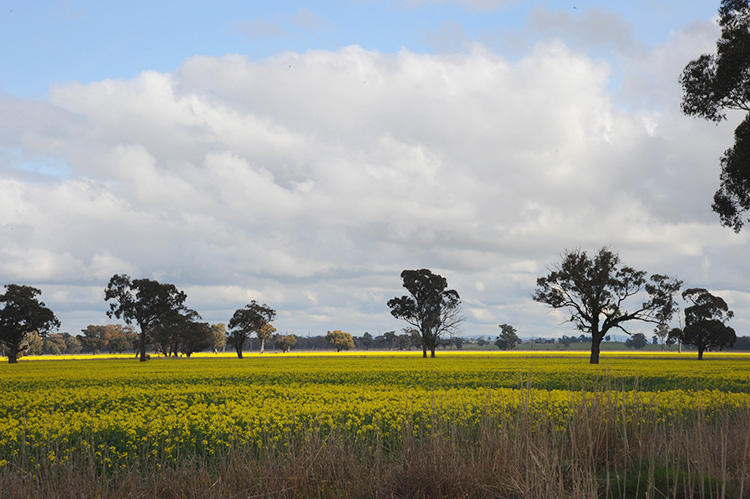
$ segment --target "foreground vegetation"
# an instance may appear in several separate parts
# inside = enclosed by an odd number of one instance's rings
[[[0,496],[105,496],[142,495],[169,497],[198,496],[312,496],[609,497],[739,497],[750,493],[750,355],[709,355],[703,363],[673,355],[618,356],[604,353],[601,365],[588,365],[580,354],[448,354],[425,362],[412,353],[396,355],[302,356],[256,356],[242,360],[231,358],[156,359],[144,364],[128,359],[0,364]]]

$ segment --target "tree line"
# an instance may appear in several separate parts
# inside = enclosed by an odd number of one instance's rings
[[[261,355],[269,341],[284,353],[302,340],[293,335],[279,335],[272,323],[277,315],[275,309],[254,300],[234,312],[227,325],[202,322],[199,314],[185,305],[186,294],[173,285],[116,274],[109,281],[103,297],[109,305],[108,317],[122,320],[126,325],[87,326],[79,340],[53,332],[60,324],[54,313],[39,300],[40,290],[29,286],[5,285],[6,292],[0,296],[0,341],[10,362],[15,363],[19,355],[34,346],[34,338],[46,338],[52,352],[84,347],[92,351],[124,351],[129,345],[135,348],[141,361],[148,360],[147,348],[167,356],[186,355],[209,349],[216,351],[227,345],[234,348],[239,359],[253,338],[258,340]],[[592,256],[581,250],[567,251],[546,276],[539,278],[532,299],[554,309],[565,310],[569,315],[566,321],[573,324],[591,344],[590,363],[599,363],[601,342],[614,330],[630,334],[625,325],[634,321],[654,323],[656,335],[668,344],[693,345],[701,360],[705,351],[731,347],[736,341],[736,332],[726,324],[734,315],[724,300],[702,288],[689,288],[681,293],[688,305],[684,311],[684,326],[670,327],[670,322],[680,309],[675,301],[683,282],[662,274],[654,274],[647,278],[647,273],[622,264],[618,255],[605,247]],[[427,269],[405,270],[401,273],[402,284],[408,293],[387,302],[391,315],[406,322],[402,335],[391,331],[375,339],[368,333],[356,340],[361,347],[420,348],[424,357],[434,357],[437,347],[462,347],[457,332],[464,319],[461,313],[461,300],[457,291],[448,288],[447,279]],[[335,330],[326,333],[325,342],[338,351],[355,348],[351,333]],[[515,327],[502,323],[495,345],[502,349],[513,349],[519,340]],[[642,347],[646,336],[637,332],[629,341],[634,348]],[[561,344],[570,344],[575,339],[562,336]]]

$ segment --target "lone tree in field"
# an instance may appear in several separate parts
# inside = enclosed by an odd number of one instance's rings
[[[733,313],[722,298],[714,295],[702,288],[689,288],[682,293],[683,298],[689,301],[693,304],[685,309],[685,329],[676,328],[669,332],[668,344],[672,344],[679,341],[683,344],[692,345],[698,349],[698,359],[702,361],[704,350],[709,349],[720,349],[733,346],[736,340],[736,335],[734,330],[726,325],[726,321],[733,317]]]
[[[169,315],[183,312],[188,310],[185,306],[186,294],[171,284],[162,284],[157,281],[148,279],[135,279],[131,281],[129,275],[116,275],[111,278],[105,293],[105,301],[111,300],[110,309],[107,313],[108,317],[115,317],[124,321],[128,324],[136,323],[140,329],[138,340],[138,353],[141,363],[147,360],[146,347],[154,328],[160,319]]]
[[[333,332],[329,331],[326,335],[325,338],[333,348],[335,348],[337,352],[344,350],[349,350],[355,347],[353,339],[351,334],[344,332],[340,330],[334,330]]]
[[[17,363],[18,355],[23,353],[28,347],[28,340],[34,331],[42,337],[46,337],[50,331],[59,327],[60,323],[52,311],[36,298],[41,293],[39,289],[25,285],[7,284],[5,293],[0,295],[0,342],[4,347],[9,363]]]
[[[501,329],[501,334],[496,338],[495,344],[499,349],[504,350],[510,350],[515,348],[519,340],[516,329],[512,326],[507,324],[498,325]]]
[[[717,44],[716,54],[705,54],[692,61],[684,68],[680,80],[683,90],[682,110],[685,114],[706,119],[717,123],[727,118],[724,110],[750,111],[750,8],[747,0],[722,0],[719,10],[719,22],[722,32]],[[746,114],[745,118],[735,131],[735,145],[726,151],[721,159],[720,189],[716,192],[712,208],[720,216],[722,225],[730,227],[739,233],[750,211],[750,114]]]
[[[263,353],[265,340],[273,333],[268,327],[274,319],[276,315],[275,310],[264,304],[259,304],[253,299],[251,303],[240,309],[236,310],[228,324],[230,332],[226,342],[234,347],[239,359],[243,358],[243,346],[246,340],[255,332],[261,340],[261,354]]]
[[[459,295],[456,291],[447,289],[447,279],[426,269],[419,270],[404,270],[401,274],[403,285],[409,292],[410,296],[406,295],[389,300],[387,304],[391,310],[391,316],[404,320],[419,332],[423,353],[423,357],[427,357],[427,349],[431,351],[431,357],[435,357],[435,349],[443,335],[447,335],[456,331],[463,319],[460,315],[460,307],[461,303]]]
[[[570,251],[563,255],[562,262],[545,277],[539,278],[533,299],[554,309],[567,309],[570,313],[569,321],[576,325],[577,329],[592,336],[590,363],[599,364],[600,344],[607,333],[616,328],[630,334],[624,327],[625,322],[636,320],[659,324],[669,320],[675,310],[674,296],[679,290],[682,282],[656,273],[647,281],[646,272],[620,265],[619,256],[606,248],[602,248],[592,259],[581,250]],[[644,292],[649,296],[645,301],[639,301],[636,296]],[[633,307],[631,311],[626,310],[626,305]]]

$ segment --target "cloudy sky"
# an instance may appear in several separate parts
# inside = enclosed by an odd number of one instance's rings
[[[428,268],[446,277],[464,300],[464,335],[497,335],[499,323],[512,323],[523,337],[572,334],[572,326],[530,298],[536,283],[568,248],[593,252],[607,245],[635,268],[678,276],[689,287],[705,287],[725,298],[738,315],[732,323],[739,334],[750,335],[749,229],[738,235],[721,225],[709,205],[718,186],[719,157],[732,143],[736,115],[720,126],[681,115],[678,77],[686,62],[714,49],[719,32],[714,20],[719,1],[643,0],[622,1],[416,0],[157,2],[136,0],[127,2],[5,0],[0,15],[0,283],[34,284],[69,332],[108,322],[102,290],[115,272],[173,283],[188,293],[188,304],[210,322],[227,322],[234,310],[255,299],[276,308],[278,331],[304,335],[340,328],[356,335],[396,330],[406,325],[390,317],[386,300],[403,293],[399,275],[403,269]]]

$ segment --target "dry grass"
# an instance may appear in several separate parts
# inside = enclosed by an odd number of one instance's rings
[[[258,452],[236,447],[210,459],[199,456],[185,457],[175,462],[130,462],[113,472],[102,472],[88,456],[78,456],[73,462],[25,467],[18,463],[10,463],[0,470],[0,497],[27,498],[69,498],[150,497],[163,498],[335,497],[482,498],[490,497],[533,498],[596,497],[617,498],[677,498],[750,497],[750,411],[739,411],[708,423],[700,414],[688,421],[655,422],[631,417],[617,419],[619,408],[602,400],[571,410],[562,429],[525,405],[516,413],[484,417],[478,428],[462,429],[438,421],[429,433],[419,433],[408,427],[399,442],[385,442],[377,439],[364,443],[344,433],[296,435]]]

